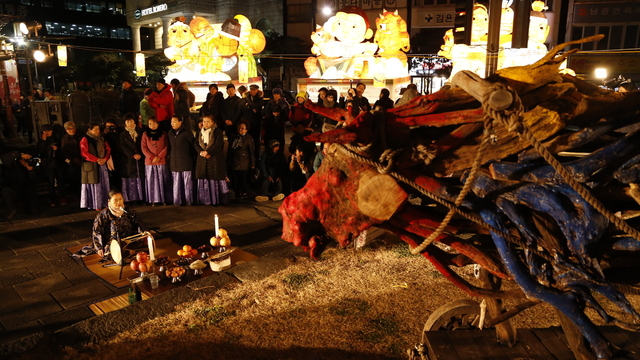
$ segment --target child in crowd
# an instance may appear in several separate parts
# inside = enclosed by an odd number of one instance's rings
[[[264,202],[269,200],[269,194],[275,194],[272,198],[273,201],[281,201],[285,196],[283,193],[283,184],[284,178],[287,174],[287,166],[286,159],[282,151],[280,151],[280,143],[275,139],[271,139],[268,144],[260,159],[260,170],[263,177],[260,195],[256,196],[255,200],[259,202]]]
[[[249,128],[249,123],[243,119],[238,125],[237,132],[231,142],[230,147],[233,173],[232,182],[236,196],[242,199],[246,198],[250,187],[249,176],[250,169],[255,169],[255,158],[254,141],[252,137],[248,132]]]

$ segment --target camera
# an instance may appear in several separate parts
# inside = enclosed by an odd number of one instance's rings
[[[35,167],[40,166],[41,162],[41,158],[37,157],[33,157],[31,158],[26,160],[27,164],[32,167]]]

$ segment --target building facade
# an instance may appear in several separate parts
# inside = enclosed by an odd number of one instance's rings
[[[222,23],[227,19],[232,19],[235,15],[242,14],[250,20],[253,28],[261,29],[266,35],[270,30],[282,34],[284,31],[283,0],[268,0],[226,1],[206,0],[202,1],[188,0],[170,0],[166,1],[144,0],[126,0],[126,22],[131,27],[133,51],[159,50],[167,47],[167,33],[172,20],[178,17],[184,17],[188,21],[196,16],[205,18],[211,23]]]
[[[640,57],[637,50],[640,46],[640,1],[622,1],[600,0],[596,1],[576,0],[570,0],[568,9],[566,41],[577,40],[601,33],[605,37],[601,40],[571,46],[582,51],[571,57],[569,67],[575,70],[577,75],[587,79],[600,80],[622,76],[633,81],[640,81]],[[605,77],[596,78],[595,69],[605,69],[607,74]]]

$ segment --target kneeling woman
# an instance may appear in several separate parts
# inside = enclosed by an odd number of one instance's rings
[[[108,207],[99,212],[94,221],[92,235],[93,244],[95,252],[105,260],[110,260],[110,248],[111,240],[118,239],[123,239],[129,236],[146,231],[146,227],[141,223],[135,211],[125,206],[123,197],[121,192],[116,190],[111,190],[109,193]]]
[[[228,190],[228,186],[226,180],[226,165],[223,150],[223,132],[220,128],[216,127],[212,115],[206,113],[203,117],[203,127],[197,134],[194,147],[197,153],[196,168],[195,172],[197,183],[198,203],[208,205],[215,205],[227,202]]]

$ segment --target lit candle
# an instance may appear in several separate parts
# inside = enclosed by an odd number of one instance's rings
[[[214,223],[215,221],[215,236],[218,237],[219,235],[219,225],[218,216],[219,215],[215,214]]]
[[[148,237],[148,242],[149,254],[150,260],[154,261],[155,260],[153,238],[150,234]]]

